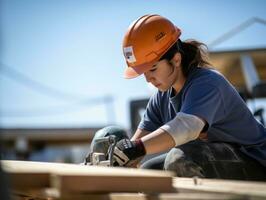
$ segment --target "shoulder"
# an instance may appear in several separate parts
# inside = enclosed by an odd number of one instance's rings
[[[185,90],[187,90],[192,87],[198,87],[196,86],[203,87],[208,87],[215,88],[222,91],[223,90],[227,87],[230,87],[231,85],[227,79],[218,71],[214,69],[200,68],[199,66],[193,73],[189,75]]]
[[[211,84],[216,84],[222,81],[226,81],[226,78],[218,71],[214,69],[200,68],[198,68],[191,76],[191,81],[195,82],[202,81],[200,82],[205,82]]]
[[[226,87],[228,87],[228,82],[224,76],[219,72],[217,70],[211,69],[201,68],[197,68],[193,73],[189,75],[187,82],[184,88],[183,97],[188,95],[189,94],[193,93],[193,95],[206,95],[207,93],[218,94],[225,90],[227,90]]]

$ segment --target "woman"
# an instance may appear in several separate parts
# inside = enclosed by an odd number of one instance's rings
[[[163,152],[170,150],[169,152],[146,162],[141,166],[144,168],[174,170],[178,176],[195,176],[215,178],[225,178],[259,180],[266,180],[266,128],[256,120],[232,85],[219,73],[211,68],[207,58],[205,49],[203,44],[196,41],[180,41],[181,31],[167,19],[158,15],[145,15],[133,22],[126,33],[123,42],[123,49],[128,67],[125,72],[125,78],[134,78],[144,73],[146,81],[158,88],[158,92],[150,98],[146,111],[135,134],[131,139],[124,139],[118,142],[114,154],[114,158],[119,166],[130,166],[145,155]]]

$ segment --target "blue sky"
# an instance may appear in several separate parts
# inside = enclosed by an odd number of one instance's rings
[[[142,15],[155,13],[167,17],[183,30],[181,39],[193,38],[208,44],[222,34],[252,17],[259,17],[266,20],[266,0],[223,0],[219,1],[203,0],[199,1],[185,0],[130,1],[126,0],[106,1],[59,0],[55,1],[49,0],[44,1],[30,0],[2,0],[0,8],[0,40],[1,44],[0,55],[1,70],[0,77],[0,89],[1,93],[0,110],[0,127],[59,127],[100,126],[108,124],[117,124],[129,129],[129,100],[149,97],[154,92],[146,83],[143,77],[131,80],[125,80],[122,76],[126,66],[122,53],[121,45],[124,33],[131,22]],[[217,46],[216,49],[255,47],[266,47],[266,27],[259,24],[254,24],[240,34]],[[26,77],[55,90],[49,93],[34,83],[26,82],[21,76]],[[103,103],[102,96],[114,100],[107,104]],[[92,99],[93,102],[78,104],[82,99]]]

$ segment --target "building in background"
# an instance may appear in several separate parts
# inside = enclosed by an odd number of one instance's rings
[[[14,128],[0,128],[3,151],[1,157],[2,159],[21,160],[41,161],[52,162],[77,163],[81,163],[84,159],[89,150],[90,144],[93,137],[96,131],[102,127],[96,127],[94,128]]]

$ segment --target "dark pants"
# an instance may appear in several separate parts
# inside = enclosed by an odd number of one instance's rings
[[[239,146],[227,143],[214,143],[204,142],[200,140],[196,140],[172,149],[169,152],[153,158],[147,161],[142,164],[141,168],[150,169],[161,169],[173,171],[175,172],[177,176],[184,177],[191,177],[195,176],[209,178],[235,179],[242,180],[247,180],[266,181],[266,167],[264,167],[259,163],[255,160],[247,156],[239,150]]]

